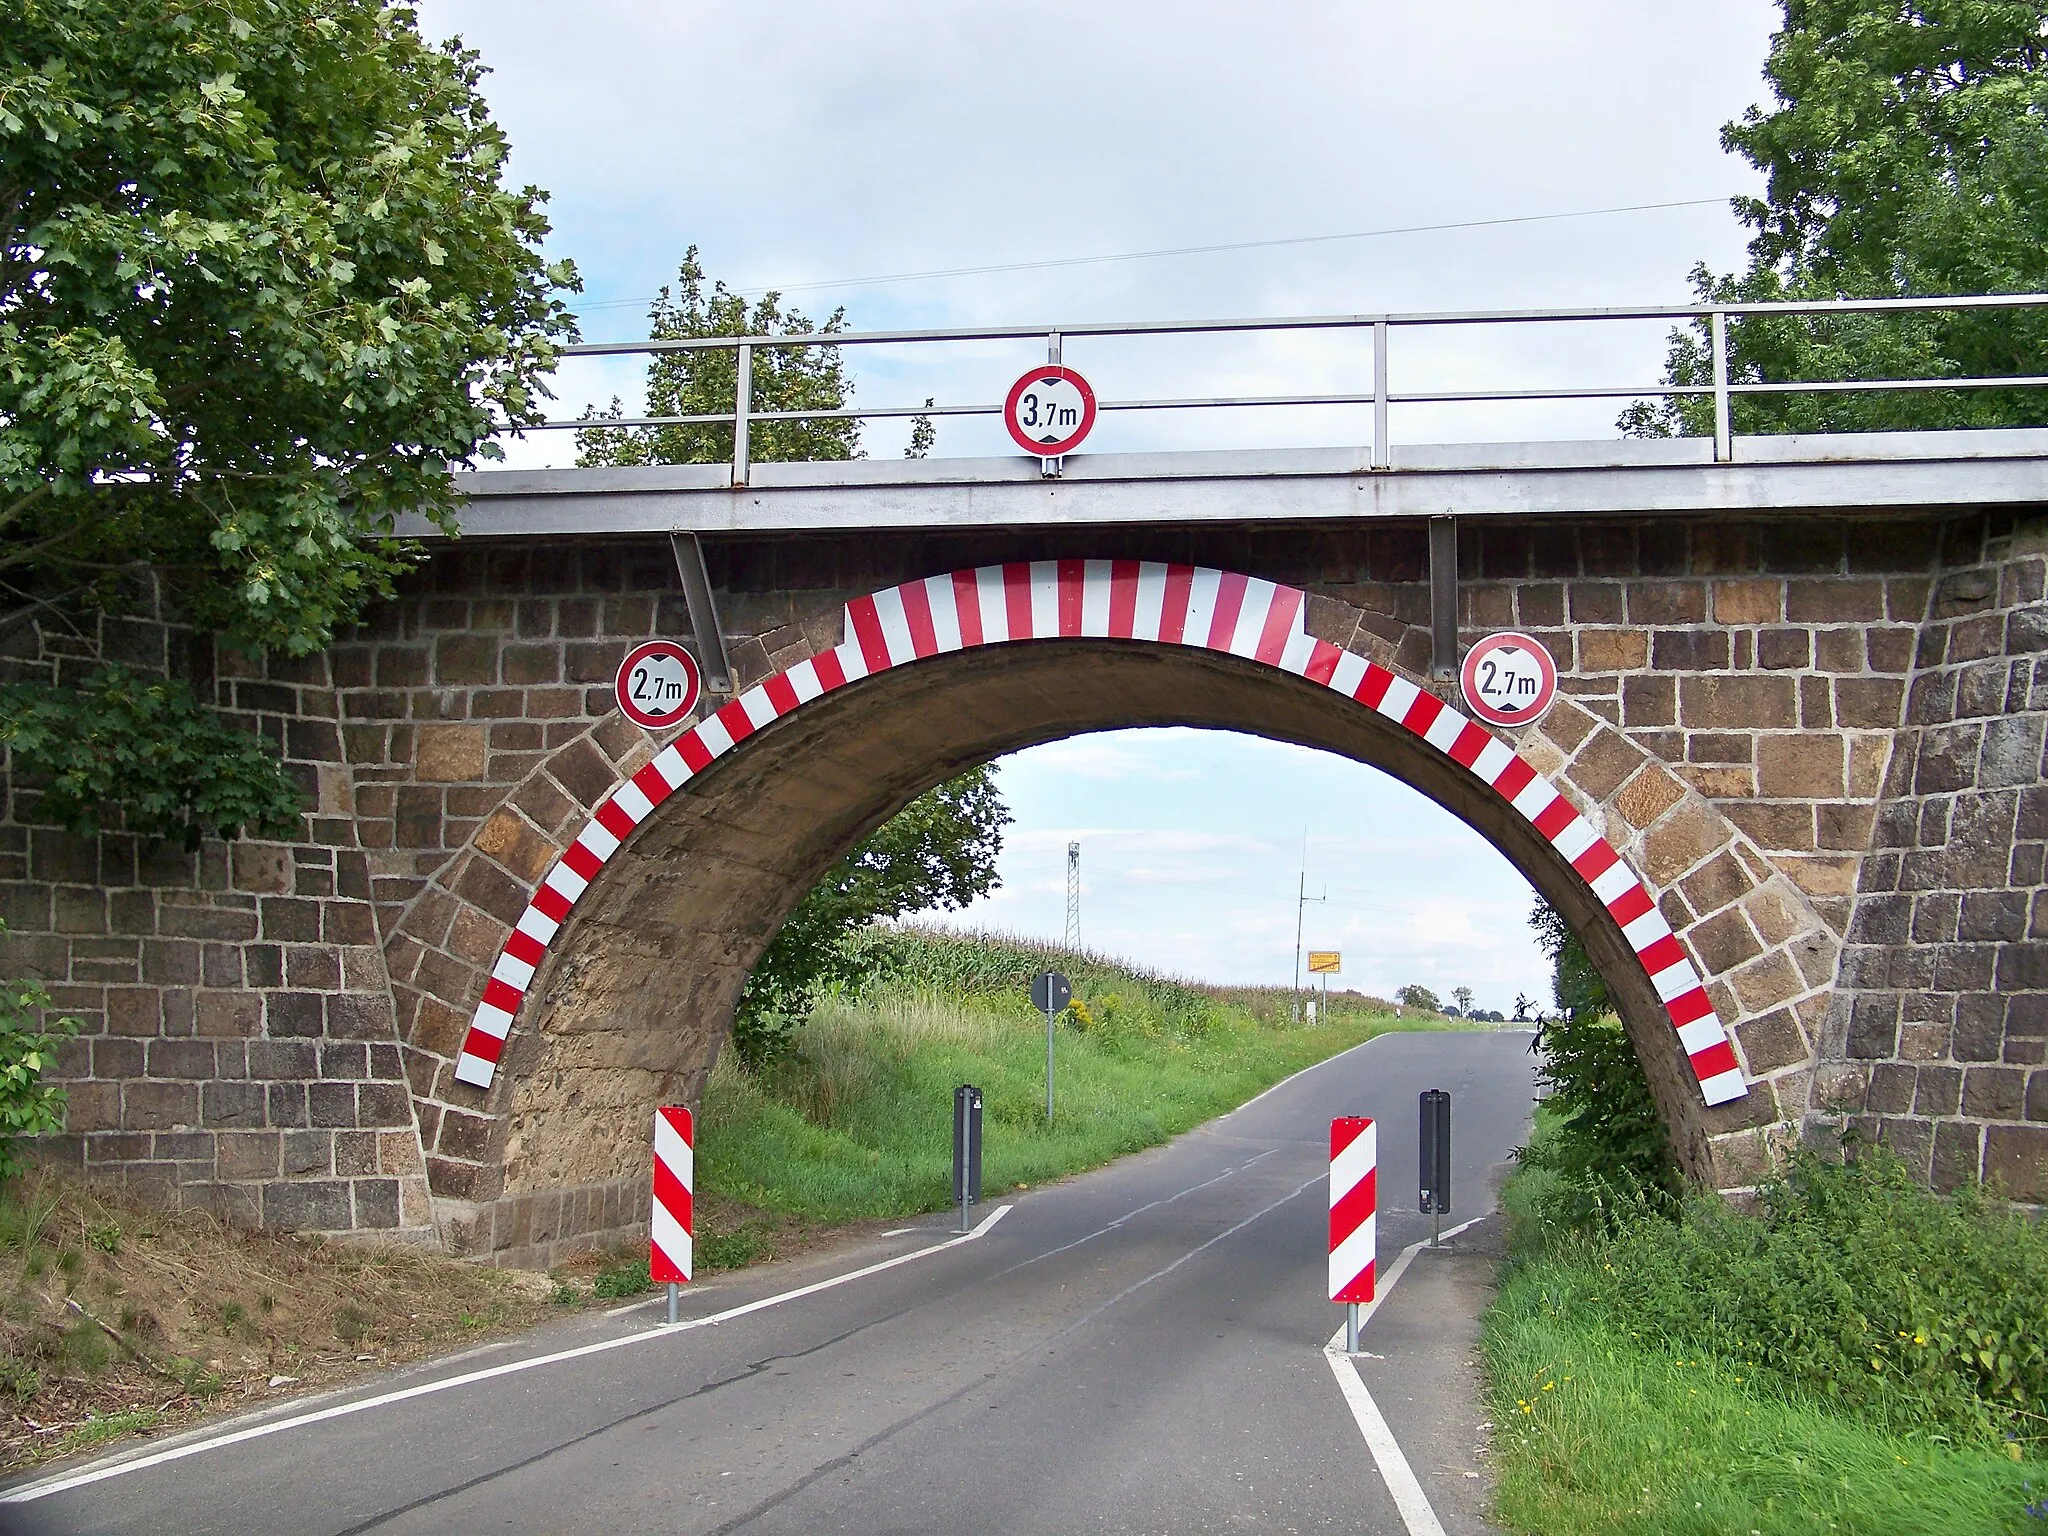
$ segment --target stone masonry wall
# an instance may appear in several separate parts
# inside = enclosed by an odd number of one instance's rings
[[[422,1155],[401,1063],[364,858],[358,846],[326,657],[253,665],[169,624],[144,619],[98,622],[97,632],[16,630],[0,665],[9,677],[58,677],[86,667],[92,639],[107,659],[188,678],[232,719],[269,738],[284,755],[309,807],[297,842],[207,841],[193,854],[117,831],[83,838],[40,823],[35,790],[12,782],[0,828],[0,973],[44,980],[57,1010],[81,1021],[51,1076],[68,1088],[67,1132],[46,1142],[45,1157],[247,1223],[302,1230],[364,1230],[428,1240],[435,1235]]]
[[[1945,1191],[1984,1178],[2025,1202],[2048,1205],[2048,889],[2044,889],[2044,849],[2048,849],[2048,602],[2044,602],[2048,520],[1972,519],[1954,525],[1919,640],[1904,729],[1891,765],[1871,852],[1862,867],[1838,996],[1829,1017],[1814,1133],[1850,1132],[1898,1149],[1919,1175]]]
[[[504,1198],[497,1114],[448,1072],[497,947],[552,856],[649,742],[615,715],[609,684],[624,650],[653,634],[684,635],[685,607],[665,540],[449,548],[324,657],[254,668],[205,656],[161,624],[110,635],[109,652],[190,671],[285,750],[313,805],[300,841],[147,856],[118,834],[88,843],[36,826],[34,795],[16,791],[0,824],[0,899],[13,927],[0,960],[43,978],[89,1029],[61,1066],[74,1098],[70,1130],[51,1152],[276,1226],[432,1230],[427,1195],[480,1216],[458,1238],[482,1251],[538,1253],[576,1233],[630,1234],[645,1213],[625,1188]],[[1882,796],[1905,794],[1893,748],[1918,643],[1923,677],[1964,667],[1961,651],[1931,661],[1919,631],[1977,634],[1970,622],[2039,600],[2039,559],[2002,545],[1975,558],[2013,588],[1962,614],[1938,522],[1773,521],[1464,524],[1460,540],[1463,638],[1510,624],[1540,634],[1557,655],[1568,700],[1524,747],[1639,862],[1691,949],[1765,1094],[1722,1133],[1804,1117],[1813,1055],[1854,1056],[1836,992],[1837,947],[1874,896],[1864,864]],[[1043,535],[730,541],[708,549],[734,666],[745,683],[838,640],[839,606],[849,595],[963,565],[1056,555],[1190,560],[1293,582],[1359,611],[1355,646],[1414,673],[1427,662],[1426,543],[1419,525],[1334,530],[1075,530]],[[1913,1119],[1934,1096],[1896,1109],[1899,1077],[1860,1066],[1827,1086],[1869,1085],[1868,1114]],[[1871,992],[1869,955],[1906,933],[1853,946],[1843,977]],[[1981,1094],[1948,1114],[2025,1129]],[[1999,1135],[1997,1155],[2048,1167],[2048,1151]],[[12,664],[64,666],[65,644],[55,638]],[[2009,938],[2010,963],[2027,966],[2039,948]],[[1905,1047],[1854,1059],[1901,1066]],[[1904,755],[1933,724],[1916,719]]]

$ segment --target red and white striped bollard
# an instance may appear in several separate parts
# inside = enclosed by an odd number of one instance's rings
[[[687,1107],[658,1107],[655,1120],[650,1242],[650,1279],[667,1285],[668,1323],[678,1322],[679,1286],[690,1281],[693,1261],[693,1196],[694,1174],[693,1121]]]
[[[1347,1353],[1358,1351],[1359,1307],[1374,1298],[1376,1255],[1376,1132],[1373,1120],[1363,1117],[1340,1117],[1332,1120],[1330,1134],[1329,1294],[1332,1302],[1346,1305]]]

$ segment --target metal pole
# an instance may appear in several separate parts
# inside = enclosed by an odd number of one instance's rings
[[[1374,389],[1373,448],[1372,467],[1376,469],[1390,468],[1388,344],[1389,327],[1384,320],[1373,324]]]
[[[1046,1012],[1046,1116],[1049,1126],[1054,1118],[1054,1011],[1048,1008]]]
[[[1063,341],[1061,331],[1051,331],[1048,336],[1048,361],[1051,366],[1058,366],[1062,364]]]
[[[679,1305],[680,1287],[678,1283],[671,1282],[667,1284],[667,1321],[671,1326],[679,1322]]]
[[[1710,314],[1710,328],[1714,397],[1714,458],[1718,463],[1732,460],[1732,433],[1726,335],[1726,313],[1717,309]]]
[[[750,475],[749,419],[751,408],[751,384],[752,346],[742,343],[736,347],[736,383],[732,480],[733,486],[746,486]]]
[[[1292,1017],[1295,1023],[1300,1021],[1300,975],[1303,916],[1305,909],[1305,862],[1298,885],[1297,916],[1297,934],[1294,959],[1294,970],[1292,988]]]
[[[1354,1355],[1359,1352],[1360,1306],[1356,1303],[1348,1303],[1346,1310],[1346,1353]]]

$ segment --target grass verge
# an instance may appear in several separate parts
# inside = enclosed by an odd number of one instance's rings
[[[1082,1171],[1161,1142],[1232,1108],[1296,1071],[1394,1028],[1452,1027],[1454,1022],[1352,994],[1333,997],[1316,1026],[1291,1024],[1285,990],[1209,989],[1142,972],[1098,956],[1074,955],[1008,939],[900,929],[876,937],[886,947],[878,980],[854,997],[826,998],[796,1031],[789,1054],[755,1071],[723,1058],[707,1089],[698,1165],[700,1186],[710,1197],[818,1223],[897,1217],[944,1208],[949,1203],[952,1094],[960,1082],[980,1086],[984,1099],[984,1188],[989,1197]],[[1030,973],[1055,963],[1074,980],[1077,1002],[1055,1029],[1055,1117],[1045,1116],[1046,1025],[1023,994]]]
[[[1990,1397],[1966,1409],[1948,1377],[1988,1381],[1998,1363],[1922,1361],[1935,1347],[1940,1310],[1971,1304],[1942,1285],[1946,1271],[1996,1254],[2023,1286],[2039,1238],[1991,1207],[1957,1206],[1891,1183],[1885,1171],[1825,1171],[1803,1192],[1789,1186],[1759,1213],[1690,1211],[1681,1219],[1621,1216],[1602,1226],[1564,1231],[1545,1215],[1559,1205],[1555,1173],[1538,1165],[1516,1174],[1506,1192],[1514,1253],[1482,1341],[1489,1373],[1498,1522],[1511,1531],[1690,1536],[1829,1532],[1900,1536],[2048,1531],[2048,1466],[2019,1433],[2031,1410]],[[1910,1233],[1968,1228],[1970,1253],[1931,1254],[1893,1285],[1844,1280],[1874,1240],[1844,1239],[1843,1232],[1864,1223]],[[1898,1330],[1893,1294],[1923,1301],[1923,1323]],[[1912,1350],[1917,1376],[1893,1363]]]

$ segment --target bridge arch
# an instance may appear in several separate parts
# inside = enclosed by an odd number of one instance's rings
[[[649,741],[536,883],[496,958],[459,1050],[415,1062],[413,1077],[444,1220],[456,1246],[522,1250],[561,1234],[631,1225],[648,1104],[699,1095],[746,972],[789,908],[845,848],[933,783],[977,761],[1057,737],[1120,726],[1179,724],[1243,730],[1321,748],[1384,768],[1485,834],[1572,922],[1612,990],[1689,1172],[1706,1183],[1741,1184],[1754,1163],[1716,1151],[1714,1136],[1783,1122],[1805,1106],[1754,1092],[1725,1023],[1755,1011],[1695,961],[1648,874],[1687,873],[1743,854],[1735,829],[1665,772],[1624,773],[1603,804],[1592,765],[1602,758],[1601,723],[1566,703],[1558,731],[1525,730],[1514,743],[1464,718],[1421,683],[1348,647],[1370,643],[1354,615],[1298,589],[1208,567],[1074,559],[982,567],[906,583],[848,603],[840,640],[773,674],[657,749]],[[515,1230],[484,1233],[479,1224],[516,1206]],[[1772,883],[1748,874],[1742,892]]]

